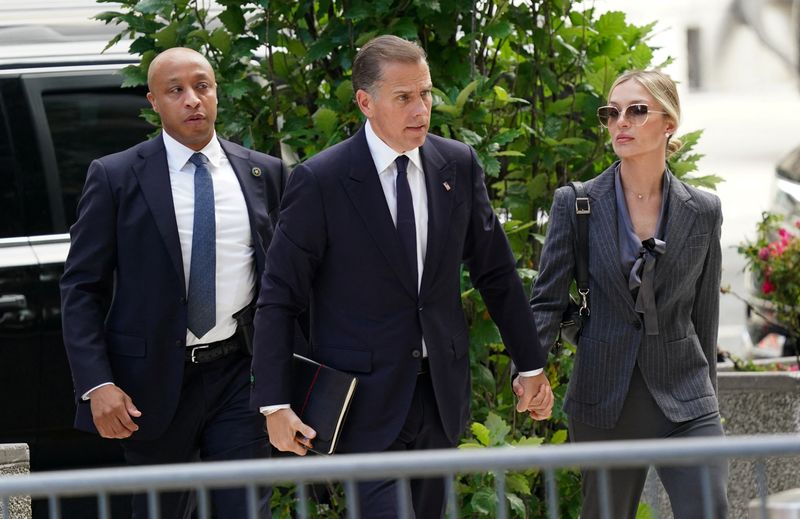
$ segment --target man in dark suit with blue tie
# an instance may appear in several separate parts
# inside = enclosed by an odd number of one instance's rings
[[[95,160],[89,169],[61,285],[64,339],[70,361],[78,403],[76,427],[121,440],[127,462],[133,465],[269,457],[269,446],[264,437],[262,417],[249,408],[249,355],[245,350],[234,315],[254,300],[287,173],[280,160],[217,138],[214,126],[217,110],[216,84],[213,69],[202,55],[190,49],[173,48],[154,58],[148,72],[149,99],[163,126],[162,134],[127,150]],[[225,517],[248,517],[243,489],[212,491],[212,504]],[[185,492],[165,494],[161,500],[161,518],[190,517],[195,497]],[[134,517],[147,517],[145,498],[134,498]],[[258,518],[269,516],[266,491],[259,502]]]
[[[359,382],[339,445],[339,452],[396,451],[453,447],[469,417],[470,387],[468,329],[461,304],[460,267],[465,263],[524,378],[520,411],[530,405],[538,419],[549,416],[553,396],[543,370],[546,352],[541,348],[508,241],[492,209],[475,152],[465,144],[427,134],[431,111],[431,81],[424,51],[415,44],[393,36],[381,36],[365,44],[354,60],[352,78],[357,104],[369,121],[352,137],[311,158],[294,170],[283,200],[279,222],[268,256],[256,314],[253,402],[265,414],[271,443],[281,450],[304,454],[316,434],[289,408],[294,318],[310,306],[312,356],[322,363],[358,376]],[[396,517],[397,483],[390,481],[361,483],[358,491],[364,518]],[[439,517],[443,512],[444,488],[441,478],[411,481],[412,502],[417,517]]]

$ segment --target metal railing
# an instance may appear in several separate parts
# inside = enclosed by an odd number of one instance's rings
[[[448,518],[458,517],[454,482],[456,474],[494,473],[496,496],[505,495],[505,472],[538,469],[544,472],[548,518],[558,518],[558,492],[555,475],[556,469],[571,468],[596,469],[599,474],[601,497],[601,517],[609,519],[607,473],[611,468],[686,465],[700,465],[733,458],[757,458],[755,480],[761,502],[761,518],[767,519],[765,458],[800,455],[800,435],[766,435],[720,438],[675,439],[599,442],[533,447],[397,452],[305,458],[290,458],[63,471],[0,478],[0,502],[4,511],[1,519],[7,519],[9,497],[26,495],[49,500],[50,519],[60,519],[59,499],[63,497],[97,496],[99,518],[110,518],[110,495],[118,493],[146,493],[152,519],[159,518],[158,492],[193,489],[198,495],[198,516],[203,519],[211,518],[208,496],[210,489],[236,487],[245,488],[251,518],[257,518],[258,487],[292,482],[297,485],[298,506],[297,517],[306,518],[307,485],[339,480],[344,484],[348,519],[358,519],[357,481],[389,479],[398,480],[398,510],[401,517],[411,517],[411,505],[406,482],[413,477],[443,476],[447,483]],[[712,513],[710,472],[707,468],[702,474],[703,507],[706,518],[713,519]],[[509,517],[505,499],[499,499],[497,518]]]

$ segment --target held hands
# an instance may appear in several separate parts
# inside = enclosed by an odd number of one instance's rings
[[[516,407],[518,412],[529,412],[530,416],[535,420],[543,420],[547,419],[551,416],[554,398],[549,381],[544,373],[530,377],[517,376],[512,383],[514,393],[518,396],[519,400]]]
[[[137,409],[128,395],[117,386],[111,384],[96,388],[88,394],[94,423],[101,436],[105,438],[122,439],[128,438],[139,429],[138,425],[131,419],[141,417],[141,412]]]
[[[311,440],[317,435],[313,429],[302,422],[292,409],[287,408],[276,411],[266,416],[266,423],[268,436],[271,444],[281,451],[288,451],[302,456],[306,454],[308,449],[312,447]]]

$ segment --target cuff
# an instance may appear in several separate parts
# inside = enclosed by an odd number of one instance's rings
[[[259,412],[266,416],[270,415],[279,410],[284,409],[289,409],[291,404],[275,404],[277,405],[263,406],[259,408]]]

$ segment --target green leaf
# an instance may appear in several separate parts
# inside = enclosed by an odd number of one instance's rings
[[[223,12],[219,16],[220,21],[221,21],[226,29],[232,34],[240,34],[244,33],[246,24],[244,14],[241,8],[238,4],[229,4]]]
[[[514,494],[531,495],[531,483],[525,475],[517,473],[508,475],[506,476],[506,486],[510,492],[514,493]]]
[[[556,444],[556,445],[565,443],[567,439],[568,435],[567,429],[561,429],[554,432],[550,440],[550,444]]]
[[[491,445],[491,432],[487,427],[480,423],[475,422],[471,426],[471,431],[480,444],[485,447]]]
[[[523,517],[527,517],[525,505],[523,500],[519,496],[512,494],[507,493],[506,498],[512,511],[517,515]]]
[[[467,128],[460,128],[458,131],[460,135],[463,142],[470,145],[474,147],[478,147],[484,139],[475,132]]]
[[[321,131],[324,135],[329,136],[333,133],[338,123],[338,113],[328,108],[321,107],[311,116],[314,122],[314,126]]]
[[[636,512],[635,519],[652,519],[653,515],[651,507],[646,503],[640,502]]]
[[[173,4],[172,0],[141,0],[136,4],[135,9],[137,11],[144,14],[158,14],[162,12],[168,12],[171,8]]]
[[[496,152],[491,155],[498,156],[519,157],[525,157],[525,154],[521,152],[513,150],[506,150],[504,151]]]
[[[544,443],[544,439],[539,437],[524,437],[511,443],[514,446],[539,446]]]
[[[124,87],[130,87],[142,85],[147,83],[147,74],[139,65],[129,65],[120,70],[120,72],[124,79],[122,85]]]
[[[94,19],[102,21],[107,24],[111,22],[116,22],[117,24],[121,21],[122,13],[118,12],[110,11],[106,11],[98,14],[93,17]]]
[[[610,35],[616,35],[622,33],[627,27],[625,20],[625,14],[620,11],[613,11],[602,14],[595,24],[595,28],[599,33],[607,36]]]
[[[337,87],[335,92],[335,96],[340,103],[344,104],[348,104],[352,102],[354,93],[353,92],[352,82],[349,80],[344,80]]]
[[[492,446],[499,446],[507,444],[507,437],[511,430],[511,427],[503,419],[493,412],[490,412],[487,417],[485,424],[490,433],[491,443]]]
[[[161,49],[176,47],[178,27],[177,25],[168,25],[155,33],[154,37],[156,42]]]
[[[513,33],[514,27],[509,21],[505,20],[500,20],[495,22],[491,23],[484,28],[484,33],[493,38],[501,39],[506,38]]]
[[[473,495],[470,504],[475,511],[484,515],[490,515],[495,511],[497,503],[497,498],[493,488],[479,488]]]
[[[224,54],[229,53],[231,48],[231,36],[224,28],[220,27],[212,32],[209,38],[209,43]]]
[[[463,108],[470,95],[476,90],[481,80],[477,79],[471,82],[465,87],[461,91],[458,95],[456,99],[456,105],[459,115],[463,110]]]

